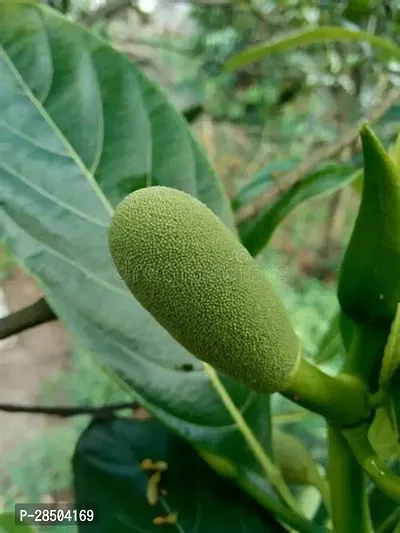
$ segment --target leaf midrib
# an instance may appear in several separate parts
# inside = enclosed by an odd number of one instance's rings
[[[28,98],[60,141],[65,147],[70,157],[75,163],[81,171],[86,180],[90,183],[96,195],[102,203],[108,214],[112,217],[114,210],[112,206],[101,190],[94,178],[72,146],[65,137],[62,132],[54,122],[38,99],[35,96],[27,85],[3,47],[0,49],[2,49],[5,61],[11,72],[22,88],[24,93]]]

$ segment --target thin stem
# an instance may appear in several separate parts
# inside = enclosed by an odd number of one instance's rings
[[[105,416],[113,413],[118,410],[127,409],[137,409],[140,405],[136,402],[133,401],[129,402],[121,402],[113,404],[108,404],[100,406],[46,406],[30,405],[0,404],[0,412],[37,414],[64,418],[83,415],[88,415]]]
[[[265,431],[266,437],[264,440],[264,445],[266,453],[271,459],[271,461],[275,463],[275,455],[273,447],[272,438],[272,432],[273,428],[270,395],[268,395],[266,404],[265,409],[265,419],[266,417],[265,426]]]
[[[356,325],[347,359],[342,371],[350,373],[359,377],[373,389],[378,386],[379,370],[388,333],[377,328]],[[365,422],[351,428],[342,428],[342,433],[347,442],[355,461],[357,461],[359,466],[374,482],[377,487],[400,504],[400,477],[395,476],[387,467],[385,463],[379,459],[368,438],[369,423]],[[372,404],[380,400],[382,395],[378,392],[372,399]]]
[[[249,447],[259,462],[267,477],[278,493],[291,509],[300,514],[301,512],[297,501],[290,491],[283,479],[280,472],[275,466],[262,447],[240,412],[235,405],[215,371],[209,364],[203,363],[204,369],[212,384],[235,423],[238,429],[242,434]]]
[[[343,430],[343,434],[347,441],[355,457],[359,464],[379,489],[398,503],[400,503],[400,477],[391,472],[383,461],[377,455],[368,438],[368,431],[369,427],[366,423],[362,425],[354,428]]]
[[[364,472],[355,459],[345,439],[337,428],[328,426],[328,442],[329,472],[331,507],[332,519],[335,532],[342,533],[373,533],[371,521],[369,513],[368,502]]]
[[[248,494],[265,509],[274,514],[276,518],[292,528],[297,532],[302,533],[328,533],[329,530],[327,530],[321,526],[314,524],[302,516],[287,507],[281,502],[244,475],[236,479],[236,484]]]
[[[378,528],[376,533],[389,533],[393,531],[396,525],[400,524],[400,507],[398,507],[398,508],[394,510],[388,518],[383,522],[379,528]]]
[[[40,325],[49,321],[57,320],[57,316],[49,306],[47,302],[43,297],[34,303],[22,309],[8,315],[0,319],[0,339],[3,339],[21,332],[27,329]]]

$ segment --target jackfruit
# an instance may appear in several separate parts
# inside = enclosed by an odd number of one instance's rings
[[[287,384],[299,358],[299,343],[282,303],[274,292],[263,271],[234,235],[212,211],[197,199],[181,191],[166,187],[154,186],[136,191],[124,199],[115,210],[109,229],[110,250],[119,274],[134,296],[173,337],[193,355],[257,391],[270,393],[278,391]]]
[[[365,124],[360,130],[364,160],[364,178],[361,202],[354,228],[341,267],[338,290],[338,297],[343,312],[355,322],[359,324],[389,330],[396,314],[397,306],[400,301],[400,174],[394,163],[370,128]]]
[[[290,484],[307,485],[313,486],[319,490],[325,503],[328,504],[329,500],[329,493],[327,480],[320,472],[309,451],[302,441],[290,434],[274,428],[272,435],[272,443],[276,462],[286,482]]]

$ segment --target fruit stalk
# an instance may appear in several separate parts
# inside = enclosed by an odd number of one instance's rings
[[[373,533],[369,510],[365,476],[364,472],[359,465],[353,455],[345,439],[337,428],[328,426],[328,439],[329,475],[332,519],[335,532],[342,533]]]
[[[282,388],[280,392],[290,399],[303,407],[321,415],[331,422],[342,426],[352,425],[368,417],[369,411],[367,390],[363,382],[356,377],[344,374],[332,377],[305,360],[301,358],[287,385]]]

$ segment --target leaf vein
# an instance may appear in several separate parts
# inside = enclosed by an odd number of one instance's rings
[[[43,106],[35,96],[27,85],[12,61],[3,49],[3,54],[5,61],[11,72],[15,77],[21,86],[26,96],[31,102],[33,106],[37,109],[45,121],[50,127],[65,146],[71,157],[77,165],[86,179],[92,186],[107,212],[111,215],[113,214],[113,208],[105,196],[96,182],[93,176],[86,167],[77,153],[51,118]]]
[[[30,188],[36,191],[37,193],[55,203],[55,204],[72,213],[78,217],[100,227],[104,228],[108,228],[108,225],[97,219],[88,215],[69,204],[59,199],[36,184],[35,184],[27,178],[10,167],[4,162],[0,162],[0,168],[2,168],[9,174],[20,180],[24,183]]]
[[[36,140],[22,132],[10,126],[7,122],[0,118],[0,125],[2,125],[8,130],[12,133],[21,138],[25,140],[34,146],[39,148],[50,153],[63,157],[69,157],[68,153],[54,150],[50,150],[49,148],[42,144],[37,142]]]

